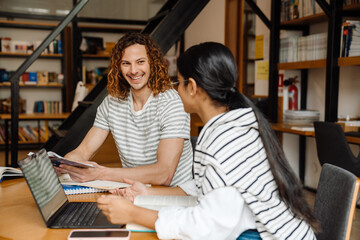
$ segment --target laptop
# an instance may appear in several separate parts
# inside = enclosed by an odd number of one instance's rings
[[[18,162],[38,208],[47,227],[52,228],[120,228],[125,225],[115,225],[109,222],[97,206],[97,202],[69,202],[46,151],[45,149],[41,149],[40,151]]]

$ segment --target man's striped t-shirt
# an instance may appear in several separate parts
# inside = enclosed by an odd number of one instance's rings
[[[181,157],[175,174],[171,183],[171,187],[177,185],[191,179],[192,163],[192,149],[190,141],[190,117],[184,110],[182,102],[176,90],[172,89],[159,94],[156,96],[151,95],[143,107],[141,111],[134,111],[131,91],[127,100],[120,100],[109,95],[104,100],[98,108],[94,126],[111,132],[114,138],[123,167],[134,167],[155,164],[157,161],[157,148],[161,139],[176,138],[181,138],[186,139]]]
[[[316,239],[314,233],[308,224],[304,221],[295,217],[292,212],[280,198],[277,185],[272,174],[263,143],[260,137],[257,120],[253,111],[251,108],[243,108],[234,110],[217,116],[208,121],[199,135],[195,151],[194,169],[195,181],[198,191],[199,196],[204,195],[215,189],[230,186],[237,188],[239,192],[253,213],[256,223],[257,230],[260,234],[262,239]]]

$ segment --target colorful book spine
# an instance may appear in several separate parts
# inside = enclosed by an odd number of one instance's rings
[[[66,195],[83,194],[92,193],[103,192],[107,192],[107,190],[95,188],[82,186],[74,185],[68,185],[62,184],[62,186]]]

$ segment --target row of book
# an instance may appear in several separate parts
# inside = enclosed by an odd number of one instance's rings
[[[23,73],[20,77],[20,83],[22,83],[25,85],[45,85],[54,83],[58,84],[62,84],[64,79],[64,75],[61,73],[52,72],[44,71],[39,71],[35,72],[27,72]],[[9,81],[11,77],[11,75],[15,73],[15,71],[8,71],[5,69],[0,69],[0,82],[5,83],[9,83],[10,85]]]
[[[341,40],[340,57],[345,57],[360,56],[360,21],[352,20],[348,20],[344,22],[343,22],[342,26],[341,35]]]
[[[0,52],[13,53],[24,53],[28,54],[32,53],[35,49],[39,47],[42,42],[41,40],[39,41],[24,41],[14,40],[9,37],[0,37]],[[43,53],[48,54],[48,53],[53,54],[62,54],[63,50],[62,49],[62,44],[61,40],[53,40],[55,41],[51,42],[43,52]]]
[[[279,62],[284,63],[288,62],[309,61],[313,60],[326,59],[327,45],[327,33],[320,33],[318,34],[314,34],[306,36],[291,36],[284,38],[280,39],[280,45]]]
[[[39,133],[40,135],[40,142],[45,142],[45,126],[41,126],[40,129],[40,131],[38,127],[34,127],[29,125],[25,126],[20,126],[18,132],[18,137],[19,141],[26,142],[38,142],[39,140]],[[5,127],[6,126],[2,125],[0,127],[0,143],[5,143]],[[12,136],[9,136],[9,140],[11,137]]]
[[[33,112],[36,113],[43,113],[50,114],[59,113],[63,113],[62,107],[63,109],[62,102],[60,101],[35,101],[34,103],[34,107]]]
[[[322,12],[322,10],[315,0],[282,0],[281,3],[281,13],[280,17],[281,21],[287,21],[304,17],[316,14]],[[329,3],[331,1],[329,0],[325,0]]]

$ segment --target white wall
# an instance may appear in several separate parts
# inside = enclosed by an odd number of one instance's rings
[[[185,50],[190,47],[197,44],[208,41],[218,42],[225,44],[225,0],[212,0],[207,4],[197,17],[187,29],[185,32]]]

